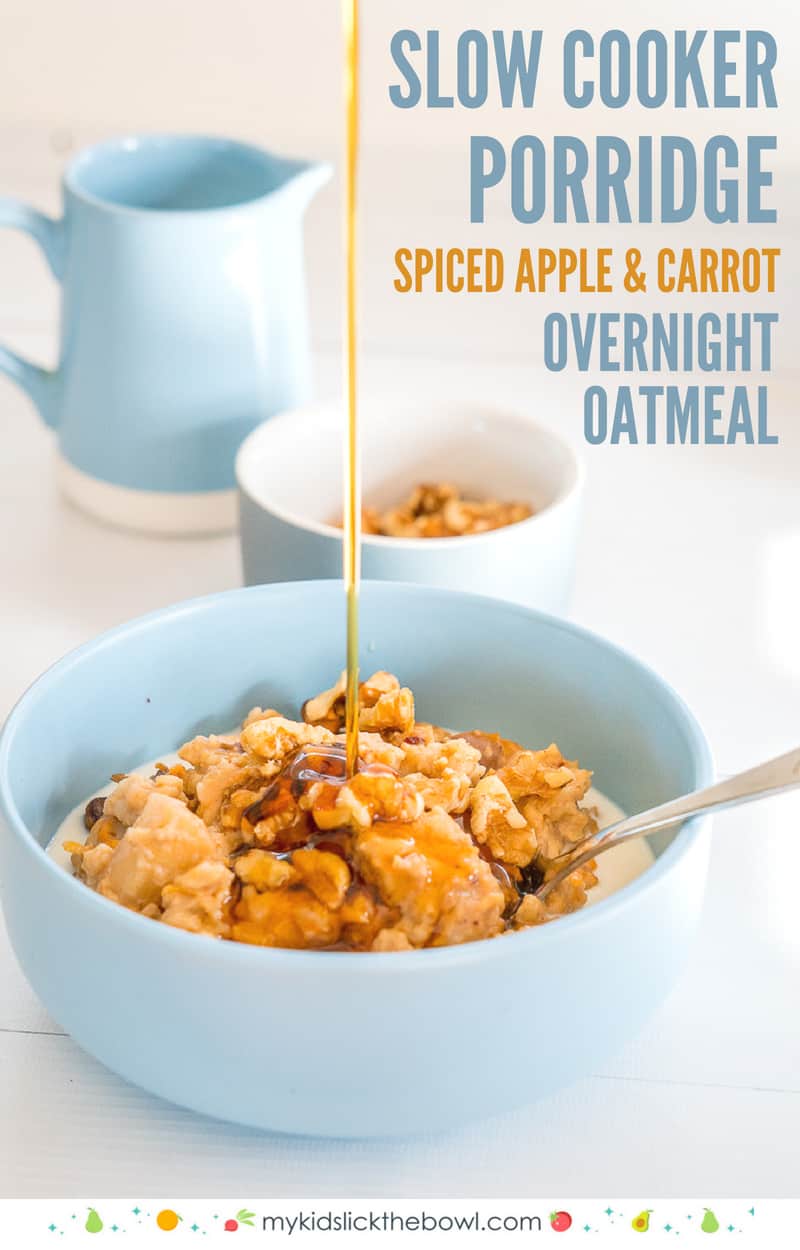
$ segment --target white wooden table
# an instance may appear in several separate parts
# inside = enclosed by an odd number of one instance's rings
[[[800,802],[789,798],[719,818],[705,915],[690,969],[656,1018],[624,1052],[577,1085],[541,1103],[441,1139],[345,1144],[273,1137],[203,1120],[131,1088],[80,1051],[51,1021],[24,981],[4,936],[0,938],[0,1193],[5,1196],[71,1196],[88,1189],[98,1198],[137,1191],[154,1196],[257,1193],[269,1195],[523,1196],[566,1191],[585,1195],[786,1196],[796,1193],[796,1131],[800,1109],[800,1042],[798,1038]],[[800,444],[788,385],[782,401],[782,448],[740,452],[646,448],[598,450],[589,454],[589,524],[584,528],[574,616],[655,665],[688,699],[709,733],[721,773],[794,746],[800,736],[800,614],[796,575],[800,564]],[[49,437],[14,388],[0,380],[0,506],[3,664],[0,668],[0,716],[38,673],[69,648],[122,620],[184,597],[235,586],[240,578],[236,538],[181,542],[146,539],[101,529],[61,502],[53,488]],[[577,407],[564,387],[520,362],[472,366],[466,379],[462,363],[418,359],[403,363],[404,377],[426,394],[459,392],[535,408],[570,430]],[[16,327],[16,341],[35,354],[44,353],[48,328]],[[393,376],[398,360],[372,356],[366,384]],[[336,387],[336,357],[322,354],[318,360],[321,391]]]

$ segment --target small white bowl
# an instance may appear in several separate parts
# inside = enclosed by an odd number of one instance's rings
[[[400,539],[365,535],[362,548],[363,576],[368,579],[399,581],[478,592],[559,614],[566,610],[573,579],[584,472],[575,452],[557,435],[521,415],[467,402],[425,404],[412,400],[372,399],[361,402],[361,429],[364,503],[384,508],[400,503],[419,482],[452,482],[468,495],[529,503],[536,511],[529,520],[484,534],[443,539]],[[342,573],[342,533],[333,522],[342,514],[344,418],[341,404],[323,404],[278,415],[255,430],[243,443],[235,465],[240,497],[241,542],[245,582],[250,585],[296,580],[340,578]]]

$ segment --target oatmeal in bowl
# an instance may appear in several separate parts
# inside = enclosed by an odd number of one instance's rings
[[[158,762],[150,773],[117,774],[113,790],[90,800],[83,813],[85,837],[58,835],[53,843],[70,854],[73,873],[94,891],[144,916],[193,933],[261,946],[298,949],[391,952],[459,944],[499,936],[581,908],[597,881],[591,866],[578,869],[541,903],[533,894],[578,843],[598,829],[594,812],[584,805],[592,775],[551,745],[534,751],[490,733],[458,734],[416,719],[414,694],[389,672],[377,672],[360,686],[359,771],[347,778],[343,741],[345,679],[304,703],[301,722],[289,720],[276,710],[253,709],[237,732],[195,738],[181,746],[173,762]],[[75,816],[67,821],[66,834],[74,833]]]

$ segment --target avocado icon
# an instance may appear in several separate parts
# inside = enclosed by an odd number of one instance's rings
[[[631,1226],[635,1231],[643,1233],[649,1231],[649,1216],[652,1212],[652,1209],[644,1210],[631,1221]]]
[[[701,1226],[702,1231],[709,1233],[716,1233],[719,1229],[719,1223],[713,1212],[709,1208],[704,1208],[705,1214]]]
[[[97,1233],[101,1232],[104,1226],[101,1218],[95,1209],[91,1208],[84,1228],[90,1233]]]

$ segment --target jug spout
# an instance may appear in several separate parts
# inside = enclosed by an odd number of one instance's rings
[[[291,195],[302,211],[309,205],[314,196],[332,177],[332,167],[329,163],[322,161],[290,160],[281,160],[276,171],[276,189]]]

